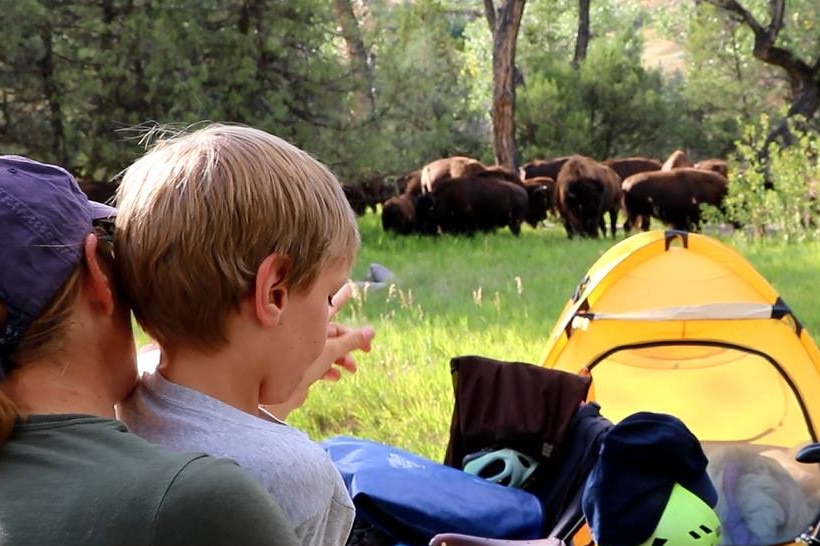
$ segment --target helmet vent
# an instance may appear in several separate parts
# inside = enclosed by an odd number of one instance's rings
[[[660,538],[655,537],[653,541],[652,540],[651,546],[664,546],[668,541],[668,539]]]

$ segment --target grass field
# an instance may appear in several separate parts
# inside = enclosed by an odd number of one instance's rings
[[[506,231],[469,238],[442,237],[437,239],[393,236],[382,232],[377,216],[370,214],[360,219],[363,244],[352,278],[363,279],[369,263],[376,262],[389,267],[397,276],[394,288],[361,292],[340,315],[342,320],[357,324],[372,323],[378,332],[371,353],[358,356],[360,372],[337,383],[320,383],[313,388],[308,402],[291,416],[290,421],[318,440],[338,435],[352,435],[392,444],[435,459],[442,458],[446,444],[453,399],[448,362],[454,355],[477,354],[507,360],[537,362],[542,355],[545,341],[559,313],[587,268],[612,244],[612,240],[567,240],[561,228],[532,230],[526,227],[518,239]],[[816,272],[820,270],[820,245],[785,246],[773,243],[752,245],[726,240],[749,259],[781,294],[811,332],[820,332],[820,310],[815,303]]]

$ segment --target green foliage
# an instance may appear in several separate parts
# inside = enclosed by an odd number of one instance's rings
[[[686,36],[686,47],[689,54],[686,73],[686,85],[683,90],[687,106],[686,115],[709,128],[704,135],[686,142],[685,147],[693,151],[693,155],[710,156],[722,156],[732,150],[732,144],[738,137],[741,125],[762,113],[773,113],[783,102],[786,86],[771,67],[758,61],[752,56],[753,36],[743,24],[727,16],[725,12],[709,4],[701,3],[692,15]],[[780,96],[773,102],[773,93]]]
[[[540,158],[579,153],[600,159],[616,156],[640,155],[663,157],[669,147],[675,147],[677,138],[685,122],[681,122],[674,107],[674,96],[668,93],[660,73],[645,69],[641,64],[642,41],[635,33],[625,32],[608,37],[597,38],[591,42],[587,58],[578,71],[572,69],[566,60],[553,60],[552,55],[546,52],[534,65],[526,86],[519,93],[518,127],[523,158]]]
[[[484,113],[474,109],[467,99],[468,89],[461,67],[464,62],[462,50],[463,39],[453,36],[453,24],[440,4],[428,0],[392,8],[384,18],[375,20],[368,39],[377,62],[374,67],[374,86],[376,94],[377,123],[362,127],[351,127],[349,133],[339,138],[348,162],[347,169],[351,174],[365,170],[396,173],[410,171],[438,157],[462,154],[480,157],[487,147],[485,136],[476,130]]]
[[[143,150],[138,137],[153,124],[186,125],[208,120],[248,123],[291,140],[333,167],[343,180],[355,182],[373,173],[404,173],[443,155],[466,154],[492,163],[492,37],[480,3],[452,0],[353,2],[365,47],[375,113],[372,117],[357,117],[350,111],[362,84],[354,76],[329,0],[215,0],[68,2],[20,0],[4,3],[0,49],[0,145],[3,153],[20,153],[63,164],[85,180],[104,181],[114,177]],[[685,148],[692,157],[721,156],[728,152],[742,125],[762,113],[774,114],[788,99],[783,76],[752,57],[751,33],[743,25],[705,3],[670,3],[667,9],[645,11],[638,0],[593,2],[590,14],[592,36],[587,60],[577,71],[569,68],[576,41],[578,8],[576,0],[549,0],[527,3],[517,46],[517,116],[519,155],[523,160],[579,152],[598,157],[640,154],[663,158],[674,148]],[[778,44],[812,60],[820,44],[820,6],[814,0],[791,0]],[[686,40],[688,69],[683,76],[667,75],[641,67],[641,35],[662,28],[678,41]],[[768,21],[766,0],[743,0],[760,21]]]
[[[778,240],[789,244],[820,239],[820,227],[816,222],[820,217],[820,205],[816,198],[817,186],[820,182],[820,165],[817,160],[820,155],[820,134],[802,132],[793,126],[792,131],[796,140],[793,146],[781,149],[775,142],[769,146],[768,163],[762,165],[759,152],[770,129],[768,117],[763,115],[759,124],[745,126],[742,140],[738,142],[732,162],[733,177],[729,186],[729,194],[726,199],[726,216],[712,211],[713,218],[727,218],[745,225],[744,235],[748,238],[766,241]],[[774,189],[766,189],[767,177]]]
[[[126,141],[133,133],[121,131],[147,122],[186,124],[205,119],[246,123],[267,129],[306,147],[318,127],[339,125],[334,94],[344,76],[336,53],[323,47],[335,25],[322,0],[310,0],[297,5],[263,2],[181,0],[173,3],[146,2],[60,3],[44,9],[44,2],[12,3],[19,14],[21,42],[6,43],[1,55],[0,87],[8,96],[4,119],[7,140],[18,143],[23,152],[66,165],[81,176],[105,181],[141,152],[140,147]]]
[[[47,3],[43,1],[25,0],[9,4],[4,20],[4,39],[0,47],[0,120],[4,149],[63,164],[83,178],[100,181],[110,179],[142,152],[138,137],[155,124],[182,126],[205,120],[246,123],[268,130],[303,147],[333,167],[344,179],[354,179],[366,172],[404,172],[434,158],[454,152],[479,156],[488,148],[480,111],[476,112],[466,100],[467,86],[462,76],[464,15],[453,19],[439,2],[427,0],[406,5],[374,6],[373,13],[360,23],[372,70],[376,117],[364,120],[353,118],[349,107],[354,85],[329,0],[291,2],[222,0],[163,2]]]

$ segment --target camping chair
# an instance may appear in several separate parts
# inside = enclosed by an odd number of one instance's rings
[[[561,546],[563,537],[572,536],[582,523],[581,496],[586,477],[597,457],[600,437],[612,424],[600,414],[597,403],[584,403],[591,380],[574,374],[523,363],[505,362],[477,356],[464,356],[451,359],[455,396],[450,438],[444,464],[434,462],[394,447],[356,438],[336,437],[322,443],[340,472],[357,508],[357,522],[354,526],[354,544],[371,543],[375,540],[423,546],[440,533],[449,532],[449,545],[456,539],[486,533],[488,538],[532,539],[550,537],[542,546]],[[486,449],[511,448],[540,461],[530,479],[519,488],[507,487],[464,472],[461,467],[466,456]]]
[[[450,533],[444,533],[435,536],[430,542],[430,546],[564,546],[564,542],[554,538],[534,540],[502,540]],[[818,513],[813,526],[792,541],[771,546],[820,546],[820,513]],[[807,464],[820,463],[820,443],[812,443],[801,449],[795,457],[798,462]]]
[[[583,524],[581,500],[585,480],[596,460],[601,437],[611,426],[611,422],[602,416],[596,403],[584,404],[590,385],[590,378],[518,362],[507,362],[480,356],[461,356],[451,359],[455,401],[445,464],[460,469],[465,456],[486,449],[511,448],[539,459],[540,463],[532,480],[524,489],[538,497],[544,509],[543,536],[564,540],[574,535]]]

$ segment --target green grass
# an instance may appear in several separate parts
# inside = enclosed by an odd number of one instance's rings
[[[440,461],[446,447],[453,401],[448,361],[456,355],[477,354],[500,359],[536,362],[541,358],[547,336],[578,281],[601,254],[614,243],[610,240],[567,240],[561,227],[535,230],[525,227],[518,239],[505,230],[488,236],[431,238],[399,237],[382,232],[377,215],[369,214],[360,219],[362,246],[352,278],[362,280],[370,263],[379,262],[397,274],[393,289],[363,290],[338,314],[341,320],[355,324],[372,324],[378,332],[370,354],[358,354],[359,372],[336,383],[315,384],[306,404],[290,416],[290,422],[319,440],[338,435],[351,435],[391,444]],[[815,272],[820,271],[820,246],[816,243],[787,246],[772,243],[755,245],[729,240],[773,284],[810,332],[820,332],[820,309],[815,302]]]
[[[538,362],[554,322],[582,275],[613,241],[567,240],[561,228],[534,230],[525,228],[518,239],[507,231],[473,237],[441,237],[437,239],[392,236],[381,231],[377,216],[370,214],[360,220],[363,245],[352,277],[362,280],[369,264],[376,261],[390,268],[397,276],[394,290],[368,291],[351,301],[341,318],[357,324],[372,323],[378,332],[371,353],[357,356],[361,371],[335,384],[317,384],[307,403],[293,414],[290,420],[317,440],[343,434],[385,442],[439,460],[446,447],[453,399],[448,360],[457,355],[478,354],[499,359]],[[753,246],[737,241],[727,241],[749,259],[789,303],[811,333],[820,331],[820,310],[814,302],[815,271],[820,271],[820,245],[787,246],[771,244]]]

